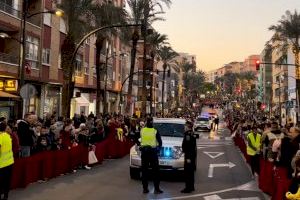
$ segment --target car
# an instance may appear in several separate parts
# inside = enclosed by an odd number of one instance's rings
[[[194,131],[198,132],[201,131],[210,131],[212,126],[212,121],[211,117],[207,116],[200,116],[197,118],[196,119],[194,123],[194,128],[193,126]]]
[[[171,118],[154,118],[153,122],[154,128],[156,128],[160,134],[162,139],[162,147],[159,153],[159,167],[160,171],[164,171],[183,172],[184,168],[184,154],[182,151],[182,143],[184,135],[185,130],[184,129],[186,121],[185,119]],[[141,153],[138,145],[134,145],[130,150],[130,177],[133,179],[139,179],[141,176]],[[196,136],[198,139],[199,137],[197,134]]]

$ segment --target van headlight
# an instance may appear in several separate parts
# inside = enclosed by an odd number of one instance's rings
[[[179,159],[182,155],[183,154],[182,149],[182,147],[180,146],[174,146],[173,149],[173,156],[175,159]]]

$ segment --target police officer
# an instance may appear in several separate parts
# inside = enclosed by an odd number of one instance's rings
[[[141,131],[141,149],[142,171],[142,175],[143,193],[149,193],[148,185],[148,181],[149,167],[151,167],[153,172],[154,192],[155,194],[159,194],[164,192],[159,187],[160,180],[159,182],[159,167],[158,154],[162,144],[161,136],[153,126],[153,119],[152,117],[148,117],[146,123],[146,127],[142,128]]]
[[[197,153],[196,140],[196,135],[192,132],[193,123],[189,121],[187,121],[185,125],[185,132],[183,141],[182,146],[183,153],[185,154],[184,163],[184,170],[185,188],[180,192],[185,193],[190,193],[194,191],[195,190],[194,185],[194,172],[196,168],[196,157]]]

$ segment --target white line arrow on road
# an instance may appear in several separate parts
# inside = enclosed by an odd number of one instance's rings
[[[211,178],[213,177],[213,171],[215,167],[226,167],[233,168],[235,165],[236,167],[236,165],[230,162],[227,164],[210,164],[208,173],[208,177]]]
[[[212,196],[208,196],[204,197],[204,200],[226,200],[221,198],[217,195],[210,195]],[[246,198],[239,198],[225,199],[228,200],[259,200],[259,198],[257,197],[248,197]]]
[[[224,154],[224,152],[208,152],[204,151],[203,153],[207,155],[211,158],[214,159]]]

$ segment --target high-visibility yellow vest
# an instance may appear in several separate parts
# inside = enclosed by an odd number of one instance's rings
[[[148,146],[155,147],[157,146],[156,133],[157,133],[156,129],[152,128],[151,128],[146,127],[141,130],[141,146]]]
[[[249,139],[250,141],[252,145],[252,146],[256,147],[257,150],[261,149],[260,148],[261,142],[261,135],[257,133],[256,136],[257,137],[254,137],[254,133],[252,132],[250,132],[247,137],[248,141]],[[247,144],[247,154],[251,156],[257,155],[255,154],[258,152],[256,151],[250,147],[248,143]]]
[[[0,168],[3,168],[13,164],[14,162],[13,154],[12,149],[12,140],[9,134],[5,132],[0,132]]]

